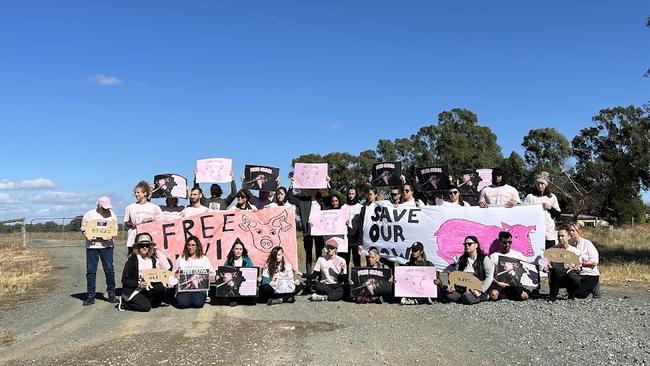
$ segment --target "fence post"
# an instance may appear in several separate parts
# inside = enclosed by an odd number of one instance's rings
[[[24,249],[26,246],[26,218],[23,218],[22,221],[22,230],[21,228],[22,234],[22,245]]]

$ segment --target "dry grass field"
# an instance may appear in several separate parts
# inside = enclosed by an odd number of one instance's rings
[[[34,284],[45,279],[52,268],[48,258],[42,251],[38,251],[30,248],[23,248],[19,246],[11,247],[0,247],[0,296],[4,297],[7,296],[23,294],[34,288]]]

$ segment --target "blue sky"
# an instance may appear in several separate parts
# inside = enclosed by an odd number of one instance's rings
[[[353,152],[374,148],[380,138],[404,137],[437,120],[437,113],[459,106],[477,112],[480,123],[493,129],[506,156],[513,150],[520,152],[522,137],[532,128],[555,127],[571,139],[601,108],[634,104],[639,106],[650,101],[650,79],[641,76],[650,65],[650,29],[644,27],[650,8],[648,1],[413,1],[409,2],[268,0],[262,1],[207,0],[117,1],[25,1],[0,3],[0,80],[0,117],[5,137],[0,147],[3,162],[0,174],[0,217],[74,216],[92,208],[98,194],[110,194],[120,215],[131,200],[131,189],[141,178],[151,181],[154,174],[173,171],[191,179],[195,160],[210,157],[232,157],[238,177],[246,163],[278,166],[285,177],[292,158],[306,153]]]

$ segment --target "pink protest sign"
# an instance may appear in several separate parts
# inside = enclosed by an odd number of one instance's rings
[[[436,278],[436,267],[416,266],[397,266],[395,269],[395,297],[402,297],[418,298],[425,297],[437,297],[437,287],[433,282]]]
[[[481,179],[478,184],[477,190],[480,192],[483,188],[488,186],[492,184],[492,169],[477,169],[476,171]]]
[[[296,163],[294,167],[294,172],[293,179],[294,177],[293,187],[300,189],[318,189],[327,188],[327,182],[326,178],[328,173],[328,163]]]
[[[347,235],[347,221],[349,218],[349,210],[345,207],[341,209],[323,210],[317,210],[311,211],[309,221],[311,225],[311,235]]]
[[[186,237],[194,236],[198,237],[203,246],[203,250],[215,268],[223,265],[232,246],[236,243],[243,244],[255,266],[263,267],[273,247],[282,246],[285,258],[294,268],[298,268],[297,259],[295,216],[294,210],[287,210],[281,207],[264,209],[259,211],[209,211],[202,214],[174,220],[164,220],[143,224],[137,226],[138,233],[147,232],[152,236],[157,248],[175,263],[176,257],[182,254]]]
[[[197,160],[196,165],[196,183],[228,183],[232,181],[231,173],[232,169],[232,160],[224,158],[211,158],[209,159],[205,159]]]

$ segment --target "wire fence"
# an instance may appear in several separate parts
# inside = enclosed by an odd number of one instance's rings
[[[28,223],[24,218],[18,219],[0,221],[0,224],[6,223],[0,227],[0,246],[4,243],[15,243],[19,238],[23,246],[33,240],[40,239],[63,241],[86,240],[80,230],[82,216],[74,217],[38,217],[30,219]],[[115,242],[126,241],[128,231],[123,224],[118,224],[118,236],[115,238]],[[118,216],[118,223],[123,221],[123,216]],[[16,220],[23,220],[19,222]]]
[[[0,247],[25,247],[27,239],[26,236],[26,218],[18,218],[5,220],[0,221]]]

